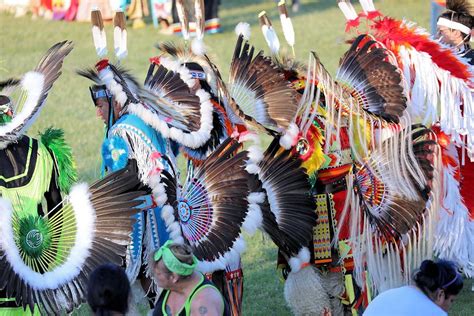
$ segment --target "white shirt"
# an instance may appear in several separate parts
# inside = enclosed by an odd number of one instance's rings
[[[378,295],[368,306],[366,310],[363,314],[365,316],[405,316],[409,315],[424,316],[447,316],[447,313],[427,297],[423,292],[412,286],[405,286],[403,287],[388,290]]]

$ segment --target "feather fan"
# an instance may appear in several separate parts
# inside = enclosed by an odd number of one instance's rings
[[[248,200],[247,174],[245,169],[246,152],[235,153],[241,145],[237,140],[229,138],[225,141],[197,168],[188,168],[188,173],[183,187],[179,187],[177,177],[163,170],[163,181],[165,185],[169,203],[174,209],[173,220],[179,224],[179,229],[184,239],[193,249],[194,254],[202,263],[201,268],[210,273],[217,267],[224,267],[231,254],[243,250],[238,248],[241,238],[242,225],[247,214]],[[169,230],[172,224],[167,223]]]
[[[401,84],[401,75],[397,67],[386,61],[387,57],[387,50],[378,46],[368,35],[360,35],[354,42],[349,50],[341,59],[340,66],[337,72],[336,79],[338,83],[342,84],[364,109],[370,113],[378,116],[390,122],[398,123],[406,107],[407,100],[404,94],[403,88]]]
[[[265,57],[261,51],[255,54],[255,49],[239,36],[235,49],[231,65],[229,83],[229,90],[230,94],[240,108],[242,112],[251,117],[260,124],[275,131],[279,131],[282,129],[288,129],[289,125],[295,117],[297,109],[297,92],[290,87],[290,83],[286,80],[282,71],[274,65],[269,57]],[[240,117],[245,121],[247,117]]]
[[[136,199],[145,193],[141,190],[136,165],[132,163],[128,167],[109,175],[89,187],[85,184],[76,184],[53,216],[38,216],[22,217],[19,212],[13,212],[9,202],[0,198],[0,272],[0,289],[5,289],[8,297],[14,297],[24,308],[29,307],[32,312],[36,303],[42,314],[54,315],[61,311],[70,312],[85,300],[89,274],[99,265],[110,262],[118,265],[122,265],[133,222],[132,215],[139,211],[134,208],[143,202]]]
[[[298,154],[280,147],[278,139],[274,139],[268,148],[265,152],[262,160],[259,164],[260,170],[258,176],[260,184],[254,186],[253,191],[262,191],[266,194],[267,198],[266,202],[261,205],[263,218],[263,229],[272,239],[275,243],[289,258],[297,255],[302,247],[306,247],[311,241],[313,234],[313,228],[316,223],[317,218],[315,210],[316,207],[315,202],[310,192],[310,186],[308,176],[302,166],[302,161],[297,158]]]
[[[405,138],[400,140],[399,151],[392,156],[375,150],[363,165],[356,164],[355,175],[355,184],[362,208],[372,223],[387,240],[393,237],[398,237],[410,231],[421,220],[421,216],[426,209],[426,205],[431,189],[430,185],[433,178],[433,159],[436,148],[436,142],[431,138],[432,131],[422,126],[413,126],[411,131]],[[420,165],[426,185],[420,186],[412,174],[408,175],[413,186],[417,191],[417,197],[413,199],[394,189],[390,182],[400,174],[404,174],[404,171],[391,169],[390,164],[393,159],[401,159],[404,146],[413,146],[415,161],[406,163],[413,164],[413,169]]]

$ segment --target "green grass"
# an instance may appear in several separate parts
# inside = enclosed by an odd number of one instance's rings
[[[81,180],[89,181],[98,177],[100,168],[99,155],[103,132],[102,124],[95,117],[95,111],[90,100],[88,89],[89,82],[75,74],[76,69],[92,66],[97,60],[93,48],[89,24],[37,20],[33,21],[27,17],[16,19],[0,12],[0,80],[13,76],[19,77],[25,72],[32,69],[45,51],[54,43],[67,39],[75,42],[75,49],[66,60],[62,76],[55,85],[41,116],[29,133],[33,135],[51,125],[65,129],[66,138],[73,148]],[[335,71],[340,57],[348,47],[344,41],[349,38],[344,32],[344,18],[335,5],[336,0],[315,1],[303,0],[299,11],[293,18],[297,40],[296,49],[297,58],[305,62],[310,50],[316,51],[325,65],[331,72]],[[289,315],[283,299],[283,285],[275,268],[276,248],[267,240],[263,240],[262,235],[258,234],[247,239],[247,250],[243,257],[245,269],[244,315]],[[252,24],[252,44],[267,51],[264,41],[259,29],[257,15],[262,10],[266,10],[280,34],[280,24],[273,0],[225,0],[222,5],[220,15],[223,25],[223,33],[204,38],[212,56],[226,78],[235,41],[234,26],[242,20]],[[138,30],[129,30],[129,56],[122,64],[132,70],[139,78],[143,79],[148,66],[148,58],[159,53],[153,46],[158,41],[180,39],[161,35],[149,24],[146,28]],[[429,18],[429,1],[401,0],[376,0],[376,5],[386,13],[400,18],[405,17],[416,21],[423,26],[428,26]],[[474,303],[470,282],[466,282],[466,287],[459,299],[454,305],[451,315],[472,315]],[[112,48],[112,27],[107,26],[109,48]],[[87,314],[86,308],[82,308],[80,314]]]

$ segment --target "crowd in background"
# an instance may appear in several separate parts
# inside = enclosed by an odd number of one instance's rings
[[[119,10],[125,12],[127,17],[131,22],[133,28],[139,28],[144,27],[146,19],[151,19],[155,27],[160,27],[161,32],[170,34],[182,32],[181,31],[177,14],[175,0],[0,0],[0,11],[9,11],[18,17],[23,16],[30,12],[33,19],[40,18],[56,20],[75,21],[86,22],[90,21],[90,13],[92,8],[100,8],[104,21],[111,21],[113,17],[114,12]],[[205,0],[205,14],[206,24],[205,29],[207,33],[216,33],[220,32],[221,28],[218,16],[218,8],[220,4],[221,0]]]

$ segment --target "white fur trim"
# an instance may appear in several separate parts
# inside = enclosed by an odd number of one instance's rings
[[[250,146],[247,150],[248,154],[247,155],[249,159],[246,161],[246,165],[245,169],[248,173],[253,174],[258,174],[260,171],[259,163],[263,160],[263,152],[259,145],[260,145],[260,140],[257,135],[252,133],[247,133],[249,134],[245,134],[239,138],[239,142],[248,141],[248,140],[253,141],[253,145]]]
[[[246,22],[240,22],[236,25],[235,30],[235,32],[237,36],[243,35],[244,40],[249,40],[251,35],[251,33],[250,24]]]
[[[308,248],[306,247],[302,247],[304,248],[301,248],[298,254],[298,258],[304,263],[308,263],[310,260],[310,253]]]
[[[200,39],[196,38],[192,40],[191,47],[192,51],[195,55],[202,56],[206,54],[206,48],[204,43],[202,39]]]
[[[261,226],[263,221],[263,217],[261,209],[259,204],[263,203],[265,199],[265,194],[262,192],[253,192],[248,195],[247,199],[249,203],[248,204],[248,212],[242,226],[244,230],[250,234],[254,234]]]
[[[161,212],[161,216],[164,221],[166,225],[166,229],[170,236],[170,239],[174,241],[173,242],[181,244],[184,243],[184,240],[181,233],[181,228],[178,221],[177,222],[174,216],[174,210],[172,206],[168,204],[162,208]]]
[[[4,252],[13,269],[32,289],[37,290],[56,289],[75,278],[80,272],[84,263],[89,256],[89,252],[92,247],[94,237],[95,223],[95,212],[90,201],[90,194],[87,183],[74,185],[69,196],[69,200],[73,208],[75,215],[77,231],[75,237],[75,243],[71,250],[66,262],[49,272],[42,274],[34,271],[24,263],[21,257],[14,241],[14,235],[11,222],[13,210],[9,202],[0,198],[0,245]]]
[[[114,80],[114,76],[112,72],[109,67],[106,67],[99,72],[98,75],[101,81],[105,84],[107,88],[115,98],[116,101],[122,106],[126,103],[127,99],[128,99],[126,94],[123,90],[122,86],[119,84]]]
[[[296,144],[298,140],[299,130],[298,126],[294,123],[291,123],[288,128],[280,139],[280,145],[286,149],[288,150]]]
[[[308,263],[310,260],[310,253],[307,247],[302,247],[299,252],[297,256],[293,257],[290,258],[289,263],[291,270],[292,273],[295,273],[301,270],[301,268],[304,263]]]
[[[174,127],[170,127],[156,114],[139,104],[130,104],[128,108],[129,112],[138,116],[147,124],[160,132],[163,137],[172,139],[185,146],[194,149],[204,145],[210,137],[210,135],[212,128],[212,118],[213,106],[210,100],[210,95],[202,89],[199,89],[196,93],[200,100],[201,106],[200,110],[201,118],[201,124],[199,130],[188,133]]]
[[[27,98],[22,108],[21,112],[13,117],[12,121],[7,124],[0,127],[0,138],[9,134],[14,130],[23,124],[36,108],[44,87],[44,74],[37,72],[28,72],[23,77],[21,83],[22,89],[26,91],[26,96]],[[19,137],[29,128],[39,114],[41,109],[39,109],[35,116],[29,120],[17,135]],[[0,143],[0,149],[6,148],[10,141]],[[44,103],[39,106],[43,107]]]
[[[241,236],[239,236],[234,243],[232,249],[227,252],[223,255],[220,255],[216,260],[212,261],[199,261],[198,263],[197,270],[203,273],[211,273],[218,270],[224,270],[228,264],[235,262],[240,259],[240,255],[245,249],[245,242]]]
[[[289,261],[289,265],[291,269],[291,272],[297,273],[296,272],[300,271],[302,265],[302,261],[297,257],[291,257]]]

